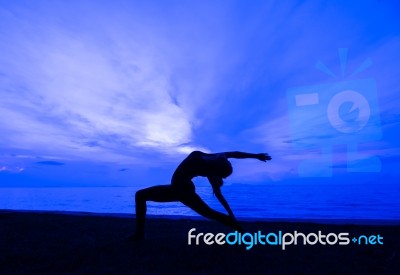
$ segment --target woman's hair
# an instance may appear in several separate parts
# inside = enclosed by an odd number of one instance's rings
[[[215,190],[214,188],[218,187],[222,187],[223,183],[223,178],[225,178],[232,174],[233,169],[231,164],[226,158],[222,157],[221,158],[217,158],[213,160],[209,163],[211,165],[209,166],[211,174],[218,177],[214,180],[209,182],[213,185],[213,195],[215,195]]]
[[[219,157],[212,161],[211,166],[212,173],[219,176],[222,178],[226,178],[230,175],[231,175],[233,171],[231,163],[227,159],[223,157]]]

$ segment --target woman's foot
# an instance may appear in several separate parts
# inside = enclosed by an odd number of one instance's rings
[[[145,238],[145,234],[142,232],[136,232],[133,234],[131,234],[125,237],[124,240],[131,242],[135,242],[137,241],[144,240]]]

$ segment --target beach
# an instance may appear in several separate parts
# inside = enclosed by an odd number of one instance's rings
[[[371,243],[365,244],[362,239],[360,244],[351,242],[347,245],[309,244],[287,245],[283,251],[282,245],[254,245],[248,250],[244,244],[207,245],[201,240],[197,246],[194,238],[188,246],[188,231],[195,227],[195,233],[229,234],[233,231],[214,221],[187,218],[149,217],[146,224],[146,239],[135,243],[124,238],[134,231],[135,221],[133,216],[104,215],[85,213],[32,212],[3,210],[0,214],[0,274],[140,274],[149,273],[166,274],[170,273],[219,274],[227,272],[232,273],[269,274],[313,274],[317,273],[366,274],[398,274],[400,270],[400,224],[340,224],[291,221],[251,221],[241,222],[245,232],[301,232],[305,234],[322,232],[322,234],[347,232],[350,236],[381,236],[381,245],[374,237]]]

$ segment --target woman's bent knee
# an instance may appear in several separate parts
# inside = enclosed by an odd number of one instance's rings
[[[144,200],[145,198],[145,191],[143,190],[138,190],[135,194],[135,200],[137,201]]]

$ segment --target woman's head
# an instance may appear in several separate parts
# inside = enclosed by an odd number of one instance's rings
[[[215,176],[221,177],[222,178],[226,178],[230,175],[231,175],[233,170],[232,167],[231,163],[225,158],[223,157],[219,157],[212,160],[209,160],[208,164],[209,170],[210,175]]]

